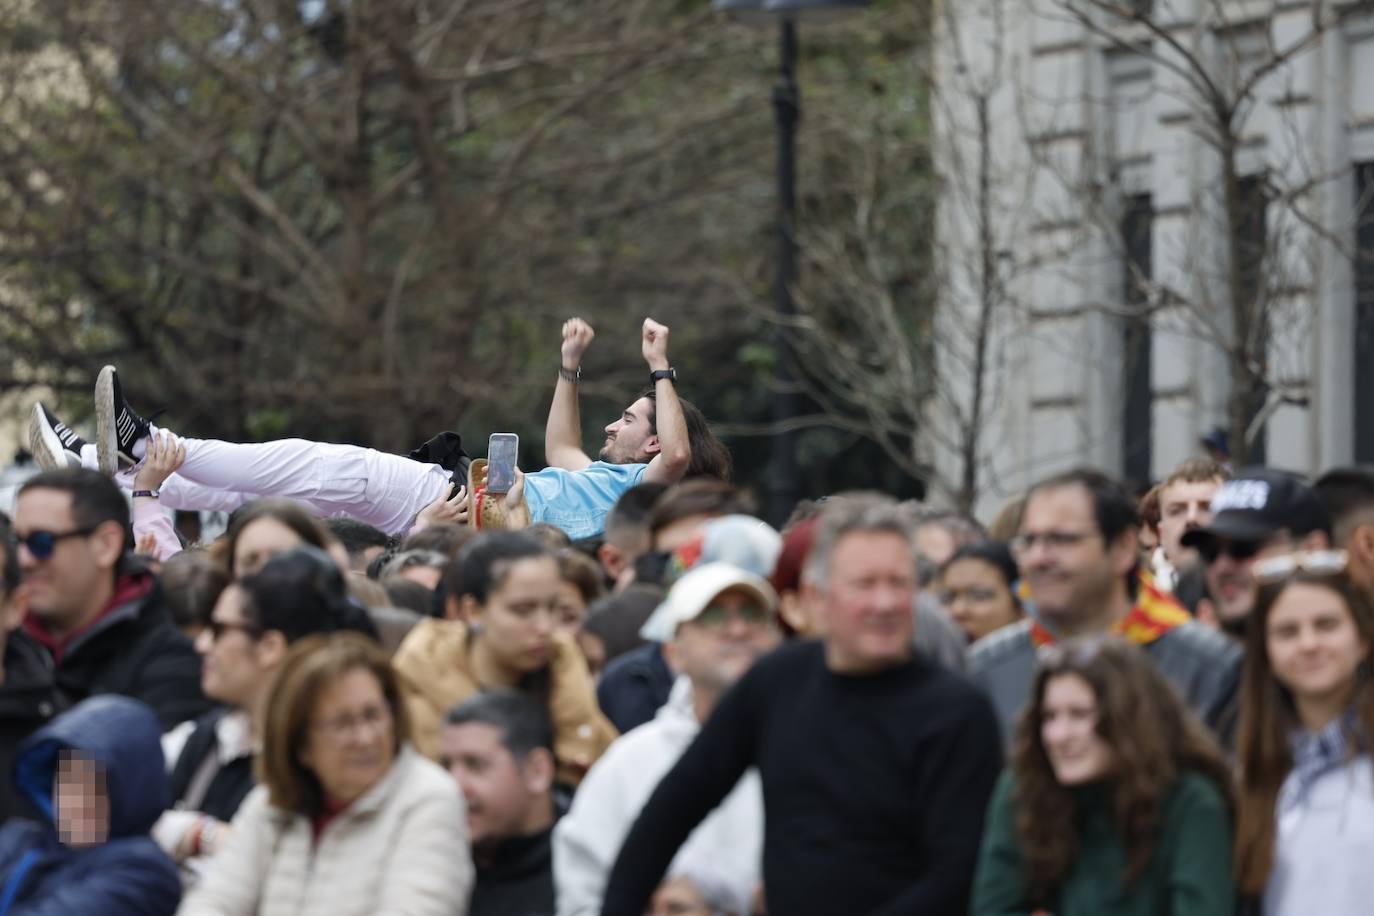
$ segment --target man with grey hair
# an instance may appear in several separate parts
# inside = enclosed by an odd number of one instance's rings
[[[691,746],[658,785],[624,843],[606,889],[602,916],[640,916],[681,843],[751,766],[757,767],[765,798],[764,884],[769,912],[804,914],[964,913],[982,829],[984,811],[1002,761],[997,723],[988,701],[973,687],[913,651],[911,603],[917,587],[913,535],[903,510],[886,497],[864,496],[837,501],[823,510],[805,578],[826,628],[823,640],[792,643],[761,659],[725,694]]]

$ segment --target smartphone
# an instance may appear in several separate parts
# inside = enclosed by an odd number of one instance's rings
[[[489,439],[487,475],[487,491],[491,493],[508,493],[514,485],[519,443],[518,435],[513,433],[492,433]]]

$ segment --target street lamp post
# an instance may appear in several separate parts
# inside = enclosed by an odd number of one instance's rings
[[[797,50],[797,22],[833,19],[867,6],[869,0],[715,0],[714,6],[750,23],[779,26],[779,80],[773,92],[777,131],[778,244],[775,283],[775,305],[779,320],[775,343],[777,358],[777,390],[773,405],[774,435],[769,500],[769,520],[780,525],[792,511],[800,495],[796,449],[797,431],[791,426],[799,411],[795,358],[787,336],[789,325],[796,312],[792,291],[796,279],[797,255],[795,208],[795,158],[796,132],[801,114],[801,97],[795,74]]]

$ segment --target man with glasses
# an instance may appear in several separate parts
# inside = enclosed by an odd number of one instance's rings
[[[1211,504],[1213,516],[1210,524],[1186,532],[1182,539],[1182,546],[1196,548],[1204,564],[1210,609],[1201,610],[1198,618],[1237,640],[1241,639],[1255,602],[1255,591],[1252,569],[1256,561],[1300,550],[1324,550],[1331,545],[1331,518],[1314,491],[1293,475],[1266,468],[1253,468],[1242,471],[1218,491]]]
[[[143,701],[157,712],[164,730],[198,715],[209,707],[200,687],[200,663],[189,640],[174,626],[155,576],[128,553],[130,516],[127,502],[115,483],[94,470],[65,469],[41,473],[27,480],[17,494],[14,529],[28,603],[22,629],[50,656],[58,687],[75,701],[96,694],[116,693]]]
[[[42,816],[33,801],[21,793],[8,777],[16,754],[22,741],[66,707],[66,700],[56,688],[51,666],[43,656],[43,650],[18,628],[22,617],[24,602],[20,594],[21,576],[16,546],[9,518],[0,512],[0,771],[6,778],[0,779],[0,824],[14,816],[37,818]]]
[[[681,757],[723,694],[757,659],[777,645],[780,636],[772,621],[777,598],[765,579],[729,564],[717,562],[696,567],[680,578],[645,625],[642,635],[662,644],[671,666],[680,673],[669,698],[654,719],[616,740],[592,768],[580,786],[571,809],[555,829],[555,870],[560,916],[591,916],[600,912],[606,880],[627,832],[664,773]],[[750,772],[687,841],[679,858],[706,862],[747,902],[760,879],[763,809],[757,774]]]
[[[1035,485],[1027,496],[1020,532],[1011,542],[1028,595],[1027,619],[989,635],[970,650],[970,674],[990,695],[1008,740],[1029,697],[1038,648],[1072,636],[1113,633],[1141,645],[1164,674],[1209,725],[1227,741],[1234,726],[1234,713],[1241,661],[1239,649],[1193,621],[1185,609],[1139,574],[1139,520],[1136,503],[1119,484],[1097,471],[1082,469],[1059,474]]]

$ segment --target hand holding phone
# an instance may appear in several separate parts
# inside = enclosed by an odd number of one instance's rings
[[[493,433],[489,439],[487,474],[487,491],[494,494],[503,494],[509,492],[514,485],[519,443],[518,435],[513,433]]]

